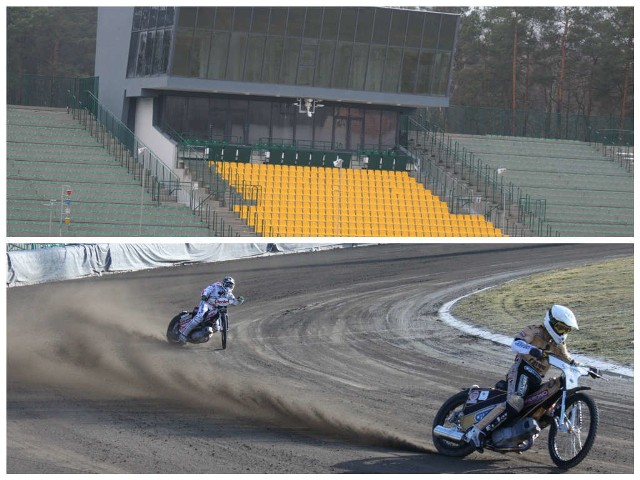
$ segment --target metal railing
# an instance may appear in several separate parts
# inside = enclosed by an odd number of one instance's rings
[[[444,131],[421,116],[407,118],[406,128],[409,146],[407,150],[415,165],[415,173],[417,180],[445,201],[453,213],[481,214],[509,236],[523,236],[531,233],[537,236],[553,236],[560,235],[546,221],[546,200],[533,198],[512,182],[506,183],[498,170],[486,164],[476,155],[449,138]]]

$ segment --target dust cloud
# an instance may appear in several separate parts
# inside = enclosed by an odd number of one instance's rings
[[[166,326],[174,312],[147,312],[131,299],[136,298],[133,293],[101,288],[97,296],[95,286],[80,287],[76,286],[72,296],[86,301],[73,301],[64,295],[53,296],[10,308],[8,316],[7,363],[8,390],[21,386],[53,388],[73,397],[98,400],[129,398],[154,401],[166,408],[197,410],[245,421],[301,431],[306,435],[324,436],[360,444],[416,452],[432,452],[427,447],[383,430],[352,411],[336,410],[335,401],[329,409],[319,398],[307,398],[299,392],[286,391],[258,376],[249,377],[247,373],[212,367],[212,358],[221,353],[212,348],[177,347],[167,343],[165,338]]]

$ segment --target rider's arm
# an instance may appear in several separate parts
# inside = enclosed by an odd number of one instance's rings
[[[543,354],[543,350],[530,344],[524,340],[520,338],[515,338],[511,345],[512,350],[519,354],[531,355],[537,358],[541,358]]]

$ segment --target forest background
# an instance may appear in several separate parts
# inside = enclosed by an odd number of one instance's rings
[[[633,7],[516,7],[424,8],[431,10],[444,11],[462,14],[455,61],[450,102],[452,106],[490,107],[507,109],[633,118],[633,96],[634,28]],[[24,74],[70,77],[85,77],[94,75],[97,8],[81,7],[7,7],[7,67],[8,89]]]

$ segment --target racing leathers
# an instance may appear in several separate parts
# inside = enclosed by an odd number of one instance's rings
[[[541,384],[544,376],[550,367],[546,354],[551,353],[570,363],[575,363],[572,359],[565,344],[556,344],[543,325],[531,325],[519,332],[512,343],[511,348],[517,353],[514,362],[507,375],[507,397],[506,402],[497,405],[472,428],[467,434],[467,440],[471,441],[478,449],[482,449],[482,443],[485,436],[506,421],[515,417],[522,409],[524,405],[524,398]]]
[[[224,287],[222,282],[215,282],[201,291],[201,300],[197,312],[192,318],[188,318],[179,324],[180,335],[179,340],[180,343],[185,343],[190,333],[196,326],[202,322],[204,318],[209,312],[213,315],[217,314],[218,306],[235,305],[243,303],[244,299],[242,296],[236,298],[230,289]],[[216,325],[219,330],[219,324],[216,320]]]

